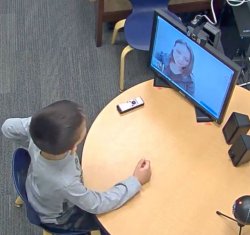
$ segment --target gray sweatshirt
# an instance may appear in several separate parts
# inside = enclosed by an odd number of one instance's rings
[[[52,223],[59,224],[61,223],[59,217],[63,217],[74,205],[88,212],[95,214],[99,214],[107,212],[122,206],[125,202],[135,195],[140,190],[141,186],[139,182],[135,177],[131,176],[125,180],[116,184],[105,192],[96,192],[89,189],[84,186],[81,167],[77,155],[73,155],[69,152],[63,160],[47,160],[40,154],[41,150],[35,145],[30,137],[29,130],[29,125],[32,118],[12,118],[6,120],[2,126],[2,131],[5,136],[10,139],[25,145],[26,144],[31,157],[31,161],[26,182],[26,188],[28,199],[32,206],[38,213],[43,223]]]

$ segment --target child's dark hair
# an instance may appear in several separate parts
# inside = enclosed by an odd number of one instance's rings
[[[64,153],[72,149],[74,145],[80,137],[80,133],[79,128],[86,119],[82,109],[77,103],[71,101],[65,100],[61,100],[63,101],[58,101],[42,109],[33,115],[31,120],[30,127],[30,134],[33,141],[39,149],[47,153],[56,155]]]

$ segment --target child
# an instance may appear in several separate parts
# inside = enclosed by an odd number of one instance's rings
[[[81,230],[82,227],[86,228],[86,221],[82,218],[74,219],[74,224],[72,228],[72,220],[69,227],[69,220],[74,214],[78,214],[79,210],[95,214],[105,213],[121,206],[138,192],[143,184],[147,183],[150,179],[151,175],[150,161],[141,159],[137,165],[132,176],[123,181],[118,183],[108,190],[104,192],[96,192],[86,188],[83,183],[81,167],[76,153],[77,145],[83,141],[86,135],[86,119],[84,113],[77,103],[65,100],[54,103],[42,109],[29,118],[15,118],[7,119],[2,126],[2,131],[5,136],[11,140],[29,143],[28,150],[31,157],[31,162],[28,173],[26,183],[26,188],[28,199],[33,208],[38,212],[42,223],[58,226],[61,228]],[[96,226],[92,224],[94,230]]]
[[[179,39],[175,41],[174,46],[170,53],[170,54],[165,53],[161,52],[156,54],[156,57],[159,62],[158,66],[160,70],[181,87],[186,91],[191,94],[193,95],[194,93],[194,84],[192,76],[192,71],[194,63],[194,56],[191,47],[189,47],[187,43],[182,40]]]

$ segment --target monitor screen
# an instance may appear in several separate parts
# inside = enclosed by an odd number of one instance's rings
[[[221,123],[233,91],[235,84],[240,72],[240,67],[234,63],[207,43],[200,44],[192,37],[187,36],[187,29],[180,21],[165,13],[159,12],[155,12],[150,49],[150,66],[156,74],[158,76],[179,92],[196,106],[206,113],[210,118],[218,123]]]

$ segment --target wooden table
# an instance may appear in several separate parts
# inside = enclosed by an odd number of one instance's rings
[[[222,128],[233,111],[250,115],[250,92],[242,88],[236,87],[223,123],[219,126],[213,123],[196,123],[194,107],[171,88],[154,88],[152,80],[140,84],[124,92],[108,104],[99,115],[93,124],[87,136],[83,153],[83,166],[86,186],[96,190],[105,190],[117,182],[131,175],[138,160],[142,157],[150,159],[152,167],[152,177],[150,182],[144,186],[140,193],[118,210],[103,215],[97,216],[103,224],[112,235],[231,235],[238,234],[239,228],[236,223],[228,219],[216,215],[216,209],[232,217],[232,205],[238,197],[250,194],[250,162],[237,167],[233,166],[227,152],[230,146],[226,144],[222,132]],[[117,104],[138,96],[144,98],[145,106],[123,115],[119,114],[116,109]],[[242,231],[242,235],[250,234],[250,226],[245,226]]]

